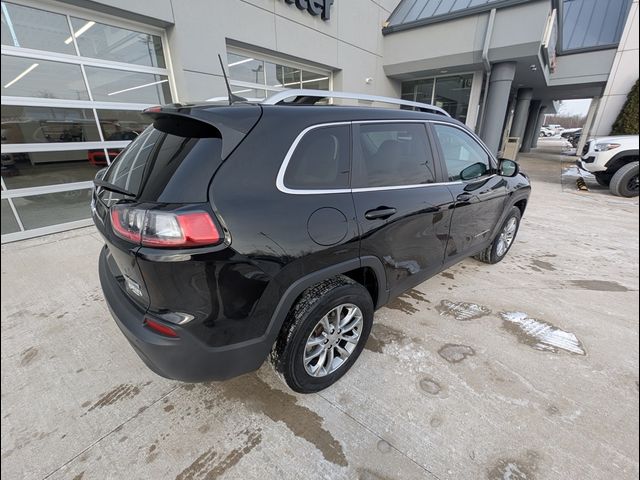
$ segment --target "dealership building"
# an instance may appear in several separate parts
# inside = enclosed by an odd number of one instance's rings
[[[140,110],[156,104],[210,100],[227,95],[218,55],[223,57],[235,95],[260,100],[285,89],[300,88],[346,91],[400,98],[437,105],[476,131],[496,154],[508,144],[523,152],[534,146],[545,114],[554,112],[554,100],[593,98],[587,117],[587,130],[593,135],[607,134],[638,74],[638,0],[169,0],[15,0],[2,2],[2,243],[90,225],[90,195],[94,174],[106,165],[150,123]]]

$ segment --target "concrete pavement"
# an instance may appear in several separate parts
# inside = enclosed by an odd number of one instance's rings
[[[303,396],[289,391],[266,364],[257,372],[223,383],[189,385],[157,377],[142,364],[109,316],[98,283],[96,263],[102,241],[92,228],[2,246],[2,476],[9,479],[229,478],[462,479],[579,479],[638,478],[638,200],[613,197],[589,180],[590,192],[576,192],[570,177],[570,162],[541,140],[542,151],[519,159],[535,183],[531,201],[514,247],[503,262],[492,267],[470,259],[425,282],[376,313],[372,338],[354,368],[336,385],[318,394]]]

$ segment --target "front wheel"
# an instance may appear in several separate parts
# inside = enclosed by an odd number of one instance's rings
[[[616,171],[612,178],[609,186],[612,194],[624,197],[635,197],[639,195],[640,186],[639,177],[640,164],[636,161],[625,165]]]
[[[492,242],[487,248],[477,255],[473,257],[485,263],[494,264],[500,262],[506,255],[512,246],[518,231],[521,218],[521,213],[518,207],[513,206],[503,223],[499,232]]]
[[[328,387],[342,377],[356,361],[365,345],[373,323],[373,303],[370,295],[366,288],[345,276],[340,275],[324,281],[306,290],[301,296],[291,310],[271,354],[271,360],[277,372],[282,375],[288,386],[293,390],[300,393],[313,393]]]

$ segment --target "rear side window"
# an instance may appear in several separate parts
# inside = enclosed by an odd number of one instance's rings
[[[491,164],[489,156],[476,140],[472,138],[469,134],[458,128],[440,124],[434,124],[433,126],[440,144],[448,172],[449,179],[452,181],[463,180],[469,180],[483,176],[491,171]]]
[[[425,124],[419,123],[400,123],[378,124],[360,124],[356,147],[360,161],[358,167],[358,173],[354,181],[354,188],[367,187],[401,186],[435,183],[434,160],[427,136]]]
[[[118,156],[116,160],[105,175],[104,180],[114,185],[133,193],[138,193],[142,180],[145,167],[156,145],[162,134],[151,127],[149,127],[124,150]]]
[[[136,194],[138,200],[155,202],[178,203],[207,202],[208,185],[216,169],[221,163],[222,140],[218,137],[187,137],[166,132],[150,126],[117,157],[105,176],[104,180]]]
[[[287,188],[316,190],[317,189],[344,189],[349,188],[350,154],[350,128],[347,124],[315,128],[306,133],[298,144],[289,161],[284,178],[284,184]]]

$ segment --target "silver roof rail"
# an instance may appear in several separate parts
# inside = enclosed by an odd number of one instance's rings
[[[287,99],[294,97],[297,98],[291,103],[306,104],[314,104],[318,101],[327,98],[332,98],[351,99],[393,104],[413,107],[421,111],[440,114],[450,117],[449,113],[439,107],[423,103],[404,100],[396,98],[346,92],[329,91],[325,90],[297,89],[292,89],[279,92],[265,99],[262,103],[266,105],[273,105],[282,104]]]

